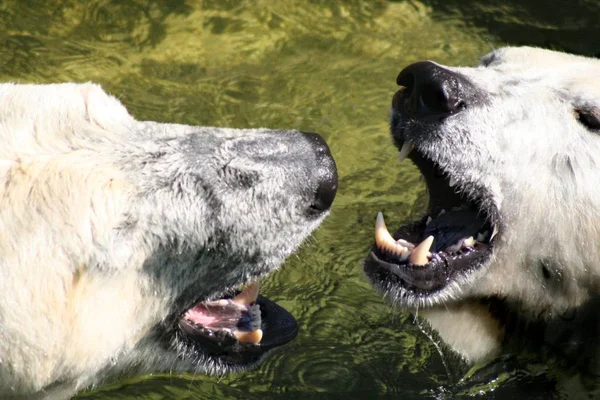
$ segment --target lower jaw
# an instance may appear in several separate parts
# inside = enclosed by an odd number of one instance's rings
[[[205,356],[223,363],[233,368],[245,368],[257,362],[270,351],[289,342],[295,338],[298,332],[298,326],[296,321],[292,315],[282,307],[264,297],[259,295],[255,302],[260,308],[262,316],[261,329],[263,333],[262,340],[258,343],[246,343],[236,342],[225,345],[219,344],[203,336],[187,337],[183,339],[184,343],[195,352],[200,353]]]
[[[462,260],[450,259],[433,261],[424,266],[407,264],[399,265],[385,261],[375,245],[365,261],[364,271],[371,283],[392,301],[396,305],[409,308],[420,307],[426,307],[444,303],[454,297],[456,293],[452,293],[452,287],[478,269],[483,267],[490,258],[492,253],[491,246],[466,254]]]
[[[392,236],[387,229],[381,213],[378,213],[375,229],[375,243],[364,265],[365,272],[372,283],[387,295],[392,297],[393,303],[409,306],[423,306],[436,304],[449,298],[451,289],[476,270],[483,267],[491,257],[495,232],[491,232],[489,225],[482,220],[471,219],[488,229],[485,234],[475,235],[467,228],[461,228],[460,221],[453,221],[452,227],[456,226],[456,237],[461,237],[461,232],[472,237],[459,240],[458,245],[450,246],[441,242],[437,245],[437,239],[429,233],[431,226],[436,226],[436,222],[430,225],[431,217],[425,216],[419,221],[401,226]],[[443,216],[455,219],[465,213],[468,215],[474,212],[462,209],[453,210]],[[441,212],[434,221],[441,221]],[[466,218],[467,227],[471,220]],[[432,245],[435,238],[436,244]]]

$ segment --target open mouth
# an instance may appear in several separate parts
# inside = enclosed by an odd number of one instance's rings
[[[182,314],[178,322],[178,327],[184,342],[206,355],[218,358],[230,364],[245,364],[254,362],[266,352],[275,347],[285,344],[296,337],[298,329],[297,323],[291,314],[280,306],[264,297],[259,295],[259,282],[252,282],[240,291],[216,300],[198,302]]]
[[[463,177],[450,175],[446,170],[410,144],[406,142],[400,144],[400,159],[410,158],[417,166],[425,179],[429,196],[429,204],[427,214],[418,221],[402,226],[392,235],[386,227],[382,213],[378,213],[375,229],[375,243],[365,265],[365,271],[370,279],[385,292],[394,291],[399,301],[412,302],[428,298],[430,303],[434,295],[441,292],[462,277],[485,264],[491,258],[493,245],[497,233],[496,216],[496,208],[484,189],[465,181]]]

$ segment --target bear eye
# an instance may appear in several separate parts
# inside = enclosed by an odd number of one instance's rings
[[[574,111],[579,122],[588,128],[588,129],[596,131],[600,130],[600,113],[596,110],[582,109],[578,109]]]

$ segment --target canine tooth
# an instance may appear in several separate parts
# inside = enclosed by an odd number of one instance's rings
[[[429,236],[413,249],[409,257],[409,263],[416,265],[425,265],[429,262],[428,258],[428,254],[434,240],[434,236]]]
[[[430,217],[429,215],[426,221],[426,225],[429,225],[431,223],[432,219],[431,215]]]
[[[446,211],[447,210],[443,209],[439,212],[438,217],[446,213]]]
[[[473,247],[475,245],[475,241],[473,237],[472,236],[463,240],[463,246],[466,247]]]
[[[491,241],[494,238],[498,232],[497,226],[495,225],[494,225],[492,233],[489,240]]]
[[[454,187],[455,186],[457,182],[454,178],[450,178],[449,182],[449,186],[452,187]]]
[[[477,242],[479,242],[483,243],[485,241],[485,237],[484,233],[478,233],[477,238],[476,237]]]
[[[388,247],[389,243],[395,243],[395,241],[389,232],[385,224],[384,218],[382,213],[378,212],[376,220],[375,229],[375,241],[378,246]]]
[[[387,229],[384,220],[383,214],[380,211],[377,215],[375,230],[375,240],[378,247],[400,255],[407,251],[408,249],[395,241]]]
[[[262,340],[263,332],[261,329],[257,329],[249,332],[245,331],[235,331],[234,334],[239,342],[243,343],[247,343],[258,344]]]
[[[249,283],[244,290],[238,295],[231,299],[231,301],[237,304],[244,306],[248,306],[256,302],[257,297],[259,292],[259,285],[257,281]]]
[[[413,145],[412,145],[405,141],[402,146],[399,153],[399,161],[402,162],[409,154],[413,149]]]

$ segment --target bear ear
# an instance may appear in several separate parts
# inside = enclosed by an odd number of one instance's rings
[[[80,86],[79,90],[85,101],[86,113],[86,119],[106,130],[110,130],[121,129],[127,124],[131,124],[135,121],[118,99],[106,93],[100,85],[94,84],[88,82]]]

